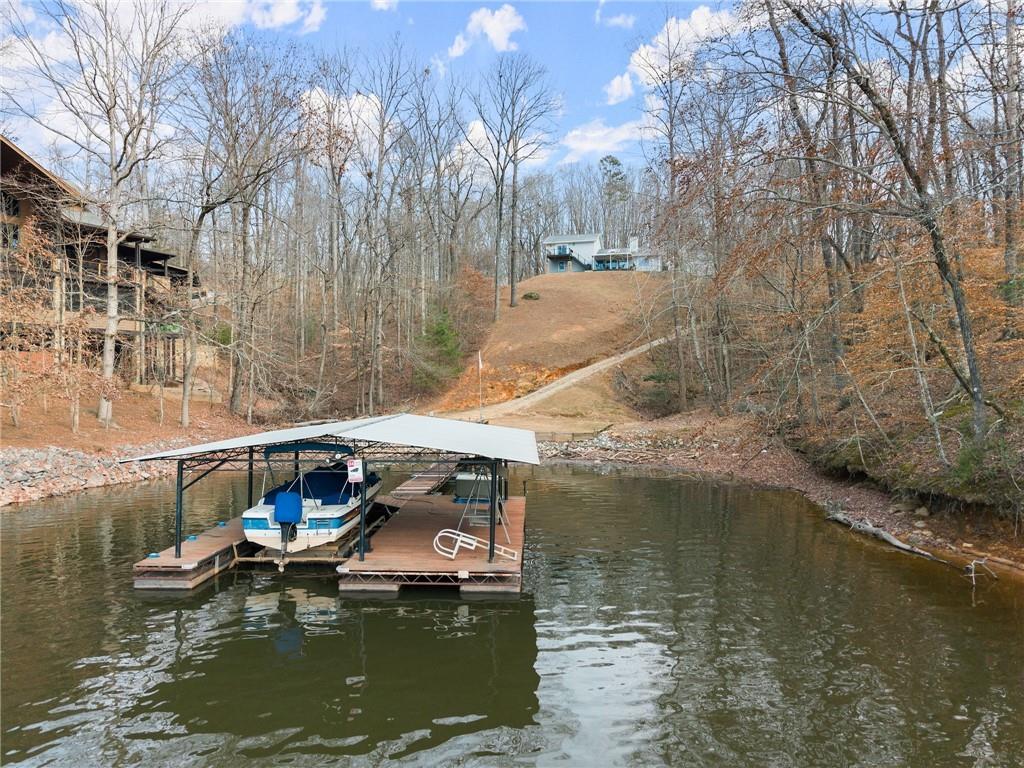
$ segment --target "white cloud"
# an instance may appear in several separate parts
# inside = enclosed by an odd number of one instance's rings
[[[636,18],[634,15],[622,13],[604,20],[605,25],[609,27],[614,27],[626,29],[632,29],[635,23]]]
[[[262,29],[269,29],[281,27],[294,23],[301,18],[298,0],[259,0],[251,6],[250,17],[255,26]]]
[[[594,20],[595,25],[604,25],[608,27],[616,27],[626,29],[632,29],[635,23],[636,17],[631,14],[621,13],[611,17],[603,18],[602,13],[606,0],[598,0],[598,4],[595,11]]]
[[[395,10],[398,4],[398,0],[370,0],[371,9],[378,11],[386,11]]]
[[[313,4],[310,9],[304,21],[300,33],[305,34],[317,31],[320,27],[326,18],[327,13],[326,8],[321,0],[314,0]]]
[[[624,101],[633,95],[633,85],[630,73],[627,71],[620,75],[613,78],[604,88],[607,98],[606,104],[610,105],[614,105]]]
[[[628,145],[640,140],[644,132],[644,120],[640,119],[626,122],[616,126],[607,126],[600,117],[570,130],[560,142],[567,150],[567,154],[562,158],[561,163],[571,163],[587,158],[621,151]]]
[[[430,58],[430,65],[432,73],[436,73],[439,78],[444,78],[447,73],[447,64],[440,56],[435,55]]]
[[[517,50],[518,44],[510,38],[514,33],[528,29],[524,19],[512,5],[505,4],[495,11],[484,7],[476,10],[471,14],[464,31],[457,34],[448,51],[449,58],[456,58],[465,54],[475,40],[485,37],[496,51],[503,52]]]
[[[650,84],[659,70],[665,66],[670,59],[677,60],[691,56],[702,41],[724,34],[735,27],[737,23],[736,17],[728,10],[712,11],[709,7],[702,5],[695,9],[687,19],[673,17],[669,19],[650,43],[641,45],[631,56],[629,68],[641,82]]]
[[[451,58],[457,58],[463,55],[467,51],[470,46],[470,43],[462,33],[458,33],[448,51],[448,56]]]

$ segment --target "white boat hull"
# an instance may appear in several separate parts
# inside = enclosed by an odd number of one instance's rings
[[[335,542],[357,527],[359,522],[360,499],[356,497],[345,504],[320,504],[311,499],[303,499],[302,521],[295,526],[295,536],[287,542],[287,553],[294,553]],[[243,530],[248,541],[273,550],[281,550],[281,530],[274,517],[274,505],[260,503],[243,512]],[[371,502],[377,491],[377,487],[370,487],[366,502]]]

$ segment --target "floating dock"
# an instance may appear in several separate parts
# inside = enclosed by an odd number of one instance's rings
[[[465,506],[455,502],[450,496],[421,495],[406,499],[384,498],[383,502],[398,505],[400,510],[370,539],[372,548],[361,561],[356,555],[339,566],[341,591],[396,591],[404,586],[455,586],[463,593],[520,593],[522,583],[522,558],[525,529],[526,497],[510,497],[504,501],[505,525],[497,525],[498,544],[515,552],[515,560],[499,556],[489,561],[487,549],[461,550],[453,561],[433,550],[433,539],[439,530],[457,528]],[[463,532],[486,538],[486,527],[476,528],[463,525]]]
[[[156,557],[150,556],[134,564],[133,568],[134,586],[140,589],[193,589],[236,564],[240,546],[244,551],[248,544],[243,533],[241,517],[237,517],[193,537],[189,537],[181,543],[181,558],[176,557],[174,545],[158,553]]]
[[[507,465],[511,462],[539,464],[534,433],[525,430],[409,414],[398,414],[345,421],[309,424],[176,449],[139,457],[137,461],[176,460],[175,545],[133,564],[134,584],[139,589],[191,590],[206,583],[229,568],[243,565],[328,574],[338,578],[340,590],[347,592],[394,592],[405,586],[450,586],[464,593],[517,593],[521,591],[525,526],[525,497],[508,497]],[[336,541],[281,556],[277,550],[265,549],[245,539],[240,516],[197,535],[184,537],[184,492],[213,471],[243,470],[248,473],[247,510],[254,502],[254,466],[259,453],[269,468],[276,462],[280,472],[292,472],[296,482],[303,476],[300,469],[302,453],[327,454],[326,458],[309,460],[317,466],[324,461],[339,463],[349,455],[349,472],[369,473],[368,465],[385,466],[400,464],[421,468],[390,493],[360,507],[358,527]],[[462,470],[472,471],[470,491],[458,491],[461,474],[456,477],[456,491],[475,498],[468,502],[437,490]],[[439,548],[449,547],[454,559],[435,550],[435,536]],[[488,478],[489,489],[478,488],[479,478]]]
[[[361,561],[358,556],[356,532],[328,547],[318,547],[287,555],[286,569],[339,574],[339,588],[344,592],[397,592],[402,586],[437,586],[458,587],[461,593],[520,593],[522,584],[522,557],[525,533],[525,497],[510,497],[503,502],[505,525],[497,525],[498,544],[516,553],[515,561],[501,556],[489,561],[487,548],[460,551],[453,561],[434,551],[433,540],[439,530],[457,528],[465,507],[448,496],[421,494],[407,497],[384,496],[375,501],[373,521],[367,532],[370,548]],[[134,586],[139,589],[164,590],[189,590],[197,588],[225,570],[241,565],[278,568],[280,553],[262,549],[245,540],[240,516],[183,541],[181,559],[176,558],[173,546],[133,564]],[[486,527],[462,526],[465,533],[486,537]]]

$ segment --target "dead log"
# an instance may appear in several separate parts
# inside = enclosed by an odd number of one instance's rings
[[[842,524],[857,532],[872,536],[902,551],[953,567],[957,567],[948,561],[936,556],[931,553],[902,541],[886,531],[865,521],[855,520],[838,510],[831,510],[827,516],[826,520]]]

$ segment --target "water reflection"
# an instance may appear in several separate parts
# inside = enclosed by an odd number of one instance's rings
[[[129,567],[138,556],[170,541],[172,489],[165,483],[110,489],[0,512],[3,763],[33,765],[231,765],[240,761],[269,765],[376,764],[394,759],[413,764],[718,765],[932,765],[1017,766],[1024,758],[1024,593],[1004,581],[984,583],[975,592],[953,571],[895,554],[817,521],[817,514],[793,495],[626,472],[553,467],[518,474],[530,480],[525,594],[521,600],[466,602],[426,592],[391,600],[341,599],[334,582],[255,573],[226,573],[207,591],[186,598],[134,592]],[[190,532],[224,517],[244,495],[244,483],[222,476],[197,485],[188,520]]]
[[[348,600],[338,597],[336,585],[315,583],[285,587],[259,577],[246,588],[239,584],[235,590],[246,593],[238,612],[206,640],[207,652],[190,652],[180,658],[174,679],[158,683],[124,715],[136,719],[153,712],[168,714],[191,735],[209,733],[239,738],[238,755],[256,757],[307,752],[334,755],[366,754],[388,743],[388,754],[407,754],[440,744],[458,735],[496,728],[521,728],[530,724],[537,709],[536,637],[533,600],[469,603],[448,599],[385,601]],[[231,642],[217,643],[217,637],[231,638]]]

